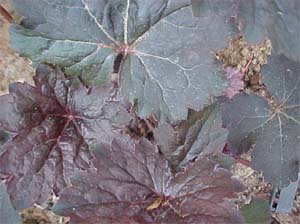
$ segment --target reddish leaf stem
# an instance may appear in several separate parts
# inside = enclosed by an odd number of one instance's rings
[[[247,160],[242,158],[235,158],[236,162],[244,165],[248,167],[251,167],[250,163],[251,162]]]
[[[13,23],[13,18],[7,10],[0,4],[0,13],[9,23]]]
[[[249,68],[250,65],[253,59],[253,55],[251,55],[251,56],[244,68],[242,70],[243,73],[245,74]]]
[[[228,150],[228,145],[226,144],[223,149],[223,153],[228,155],[232,157],[234,160],[235,158],[235,162],[238,163],[242,164],[248,167],[251,167],[250,161],[231,154],[229,148]]]

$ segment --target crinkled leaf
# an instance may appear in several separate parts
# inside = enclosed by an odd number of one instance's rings
[[[188,119],[173,127],[169,124],[165,123],[158,126],[154,131],[154,135],[157,143],[160,147],[160,150],[171,164],[171,167],[175,169],[180,168],[192,161],[196,159],[199,155],[204,156],[209,156],[219,161],[223,157],[221,153],[226,143],[228,133],[226,129],[222,128],[222,122],[219,109],[219,105],[215,104],[206,108],[202,112],[190,111]]]
[[[12,206],[10,201],[9,196],[6,191],[6,187],[5,184],[1,183],[0,184],[0,217],[1,223],[16,224],[21,224],[21,219],[18,213]]]
[[[96,169],[88,172],[78,172],[72,180],[72,186],[65,189],[53,210],[58,214],[71,217],[71,223],[162,223],[241,223],[242,219],[229,201],[236,196],[236,192],[242,190],[240,183],[235,179],[231,178],[230,172],[217,166],[214,162],[204,157],[198,159],[183,172],[172,175],[167,162],[157,151],[154,145],[145,139],[141,139],[137,145],[116,138],[111,145],[106,144],[96,151],[94,162]]]
[[[245,219],[246,223],[249,224],[270,224],[272,220],[272,217],[269,208],[269,201],[263,199],[255,198],[253,198],[249,205],[246,205],[240,209],[241,213]]]
[[[242,29],[245,33],[247,39],[253,42],[260,42],[266,38],[270,38],[272,43],[273,52],[278,55],[283,54],[293,60],[300,61],[300,32],[299,28],[300,20],[300,4],[299,0],[248,0],[246,1],[240,1],[241,3],[239,13],[239,17]]]
[[[114,129],[114,125],[121,126],[129,121],[128,113],[120,109],[120,104],[116,102],[105,102],[109,94],[106,89],[100,88],[88,89],[82,85],[78,78],[65,78],[63,73],[57,68],[52,68],[47,65],[40,65],[34,77],[35,87],[25,83],[15,83],[10,85],[10,95],[0,96],[3,108],[7,108],[0,111],[0,128],[14,132],[15,137],[3,145],[3,152],[0,157],[0,173],[7,178],[7,188],[13,204],[18,209],[25,208],[35,203],[41,203],[45,201],[53,189],[56,193],[70,183],[69,179],[75,169],[84,169],[90,166],[91,153],[87,144],[96,140],[109,142],[112,138],[111,134]]]
[[[283,56],[272,56],[269,60],[268,64],[263,66],[262,72],[263,76],[263,81],[272,95],[275,99],[275,104],[272,108],[266,100],[253,94],[240,94],[224,105],[223,112],[223,120],[226,127],[230,130],[229,141],[232,148],[235,152],[240,153],[248,150],[252,144],[255,144],[252,156],[252,164],[255,169],[262,170],[266,179],[281,188],[296,180],[299,172],[300,150],[299,146],[300,144],[300,64],[292,61]]]
[[[213,51],[226,46],[227,38],[236,33],[236,24],[232,21],[235,14],[235,0],[219,0],[211,5],[208,0],[201,3],[202,13],[200,17],[193,17],[190,0],[135,0],[112,0],[104,1],[88,0],[64,1],[14,0],[15,6],[18,12],[25,17],[20,25],[12,25],[11,30],[11,41],[12,47],[18,50],[21,54],[30,58],[34,63],[45,62],[57,64],[64,68],[67,74],[79,75],[86,81],[90,83],[96,80],[104,80],[114,70],[113,66],[117,53],[123,54],[124,58],[121,62],[119,71],[121,92],[132,102],[137,99],[139,114],[144,116],[154,113],[159,117],[177,120],[186,119],[188,107],[199,110],[209,103],[211,95],[221,95],[226,87],[226,82],[222,76],[221,65],[214,59]]]

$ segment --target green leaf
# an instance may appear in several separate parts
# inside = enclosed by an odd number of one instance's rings
[[[238,154],[247,151],[254,144],[254,150],[252,154],[252,167],[258,170],[262,170],[266,180],[281,188],[289,185],[291,181],[296,181],[299,172],[300,150],[299,151],[300,140],[300,64],[290,60],[284,56],[271,56],[267,65],[263,65],[262,72],[263,82],[266,86],[273,97],[273,102],[265,99],[254,94],[240,94],[236,96],[230,101],[225,104],[223,108],[223,120],[224,124],[230,131],[229,138],[230,148]]]
[[[252,199],[251,203],[248,205],[246,205],[240,209],[240,211],[245,220],[246,223],[249,224],[270,224],[272,220],[272,219],[269,208],[269,202],[263,199],[255,198],[256,199]]]
[[[252,42],[258,42],[262,41],[266,38],[270,38],[272,43],[273,53],[278,55],[283,54],[289,58],[300,62],[300,31],[299,27],[300,21],[300,0],[248,0],[246,1],[240,1],[241,3],[238,17],[241,23],[242,30],[243,30],[247,39]]]
[[[221,64],[215,60],[213,52],[226,45],[227,40],[237,32],[237,27],[232,18],[235,14],[234,8],[235,0],[219,0],[212,5],[206,0],[201,2],[202,15],[196,18],[192,16],[192,9],[190,0],[175,1],[161,0],[139,0],[135,1],[111,0],[104,1],[70,0],[60,1],[14,0],[15,6],[19,14],[25,17],[20,25],[12,25],[10,31],[12,47],[25,56],[30,58],[35,65],[41,62],[53,63],[63,67],[67,75],[78,75],[88,84],[100,83],[109,78],[112,72],[118,72],[121,93],[131,102],[138,101],[137,108],[140,116],[146,116],[154,112],[160,119],[181,120],[187,118],[188,108],[199,110],[210,104],[211,96],[222,95],[227,86],[226,80],[223,76]],[[117,71],[113,69],[118,54],[124,56]]]

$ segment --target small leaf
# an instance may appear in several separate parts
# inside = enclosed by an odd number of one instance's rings
[[[168,167],[168,163],[157,151],[155,145],[142,138],[138,144],[116,138],[112,143],[103,145],[96,150],[94,162],[96,168],[87,172],[77,172],[72,181],[72,186],[67,188],[62,192],[59,200],[53,209],[56,213],[70,217],[72,223],[129,223],[241,223],[242,219],[235,210],[233,204],[228,200],[236,198],[236,192],[243,190],[241,185],[236,179],[232,178],[230,172],[217,166],[214,162],[204,157],[200,158],[192,164],[183,172],[173,175]]]
[[[152,211],[150,210],[157,209],[160,205],[161,207],[162,201],[162,200],[163,199],[159,198],[155,200],[151,205],[146,208],[147,211]]]
[[[294,205],[295,198],[297,190],[299,185],[300,175],[299,176],[297,180],[298,181],[292,182],[286,187],[282,189],[281,189],[277,206],[276,208],[276,212],[289,213],[290,213]]]
[[[254,198],[249,205],[246,205],[240,209],[241,213],[245,219],[245,222],[248,224],[270,224],[272,220],[271,211],[270,213],[269,207],[269,203],[267,200],[256,198]]]
[[[12,206],[10,201],[9,196],[6,191],[6,187],[5,184],[1,183],[0,184],[0,217],[1,223],[14,224],[21,224],[21,219],[18,213]]]
[[[56,193],[70,184],[70,177],[76,169],[87,169],[90,165],[91,152],[88,145],[96,140],[111,142],[114,130],[129,122],[129,115],[126,110],[122,110],[121,104],[117,102],[106,102],[109,95],[108,91],[103,88],[88,89],[76,78],[66,78],[59,68],[52,68],[47,65],[39,65],[34,77],[35,87],[25,83],[14,83],[10,85],[10,94],[1,96],[2,107],[7,109],[0,111],[0,128],[14,132],[14,137],[2,146],[3,151],[0,157],[0,172],[7,180],[7,187],[13,206],[19,209],[30,207],[35,203],[42,203],[47,200],[52,190]]]
[[[225,75],[227,79],[229,84],[227,88],[226,87],[225,95],[229,98],[231,99],[234,95],[238,94],[241,90],[243,90],[245,85],[243,80],[244,74],[237,69],[228,66],[224,69],[225,71]]]

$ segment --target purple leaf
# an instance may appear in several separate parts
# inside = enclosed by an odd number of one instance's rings
[[[224,69],[226,78],[227,78],[228,82],[228,87],[226,88],[225,95],[229,98],[231,99],[234,95],[238,94],[241,90],[243,90],[245,85],[243,80],[244,74],[238,69],[229,66]]]
[[[52,190],[57,193],[63,188],[70,184],[70,177],[76,169],[85,169],[90,166],[91,153],[87,144],[97,140],[109,142],[112,138],[113,125],[122,126],[122,122],[126,123],[130,120],[128,113],[120,109],[120,102],[105,102],[110,94],[103,88],[88,89],[82,85],[78,78],[66,78],[60,70],[46,65],[40,65],[34,77],[35,87],[25,83],[15,83],[10,85],[10,95],[0,96],[0,101],[5,109],[0,111],[0,128],[14,132],[15,137],[3,145],[3,152],[0,157],[0,174],[7,178],[7,189],[13,204],[18,209],[26,208],[36,203],[43,203],[48,197]]]
[[[144,223],[242,223],[242,218],[229,200],[236,198],[236,192],[243,190],[241,184],[235,179],[231,178],[231,173],[219,167],[208,158],[202,157],[187,167],[185,171],[172,176],[167,162],[157,151],[155,146],[144,138],[137,144],[119,139],[115,139],[111,144],[104,144],[96,150],[94,162],[96,168],[79,172],[72,179],[72,186],[67,188],[62,192],[59,200],[53,209],[58,214],[71,217],[72,223]]]

